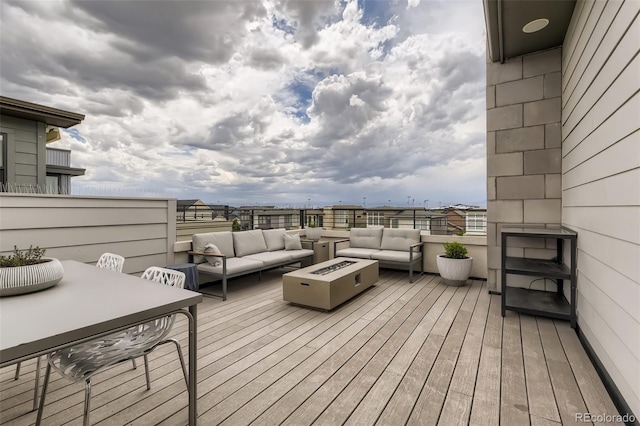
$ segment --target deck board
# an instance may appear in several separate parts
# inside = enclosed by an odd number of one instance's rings
[[[469,285],[459,288],[444,286],[439,276],[424,274],[409,284],[407,272],[382,270],[378,284],[329,313],[297,306],[282,301],[281,270],[265,272],[259,282],[257,275],[230,280],[228,301],[207,297],[198,309],[198,411],[200,424],[370,425],[407,424],[425,425],[574,424],[576,412],[618,414],[575,334],[566,322],[509,313],[503,320],[500,314],[500,297],[488,294],[485,281],[471,280]],[[178,425],[187,424],[187,391],[173,345],[164,345],[149,356],[153,388],[147,392],[141,359],[135,371],[129,362],[114,367],[94,378],[91,419],[94,425]],[[31,410],[36,360],[24,361],[19,380],[13,380],[15,366],[0,370],[0,424],[33,425],[37,414]],[[43,425],[82,424],[83,385],[69,382],[53,374],[50,382]],[[187,354],[187,321],[179,316],[172,333]]]

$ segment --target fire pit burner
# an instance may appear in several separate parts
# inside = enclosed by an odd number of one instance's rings
[[[336,271],[344,268],[355,263],[357,263],[353,261],[342,261],[340,262],[323,268],[310,272],[311,274],[320,275],[325,275]]]

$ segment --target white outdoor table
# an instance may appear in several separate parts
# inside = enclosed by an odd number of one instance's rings
[[[196,404],[197,398],[197,364],[197,304],[202,301],[202,294],[156,283],[133,276],[104,269],[74,261],[62,261],[65,276],[56,286],[39,292],[0,298],[0,367],[6,366],[52,352],[54,350],[69,346],[160,317],[174,313],[181,313],[189,318],[189,425],[195,425],[197,416]]]

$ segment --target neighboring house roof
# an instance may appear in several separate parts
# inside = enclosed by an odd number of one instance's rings
[[[419,218],[437,218],[444,217],[446,216],[439,212],[431,212],[423,210],[415,210],[415,216]],[[397,213],[394,217],[414,217],[414,210],[404,210]]]
[[[46,106],[2,96],[0,96],[0,114],[34,121],[43,122],[49,125],[68,128],[81,123],[85,119],[85,115]]]
[[[180,209],[187,209],[192,206],[197,202],[200,200],[194,199],[192,200],[177,200],[177,208]]]

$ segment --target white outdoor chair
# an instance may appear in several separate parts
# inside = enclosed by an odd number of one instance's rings
[[[119,272],[122,272],[125,259],[124,257],[116,254],[110,253],[103,253],[96,264],[96,266],[101,268],[108,269]]]
[[[147,355],[160,345],[171,342],[175,344],[179,357],[185,381],[188,390],[188,376],[180,344],[174,339],[166,339],[167,334],[171,331],[176,315],[171,315],[129,328],[121,332],[109,335],[75,346],[55,351],[47,356],[48,360],[36,424],[41,422],[50,372],[52,368],[68,379],[75,382],[85,382],[84,426],[89,426],[91,387],[91,378],[96,374],[113,365],[142,356],[144,357],[147,389],[150,390],[150,382]],[[184,288],[185,274],[181,272],[157,267],[150,267],[143,273],[142,278],[174,287]]]
[[[117,254],[109,253],[108,252],[102,254],[96,264],[96,267],[112,270],[118,272],[122,272],[125,259],[124,257]],[[40,371],[40,357],[38,357],[36,367],[36,373],[33,406],[33,410],[37,410],[38,391]],[[16,365],[16,370],[14,379],[18,380],[20,373],[21,364],[19,361]],[[137,368],[136,362],[132,358],[133,368]]]

